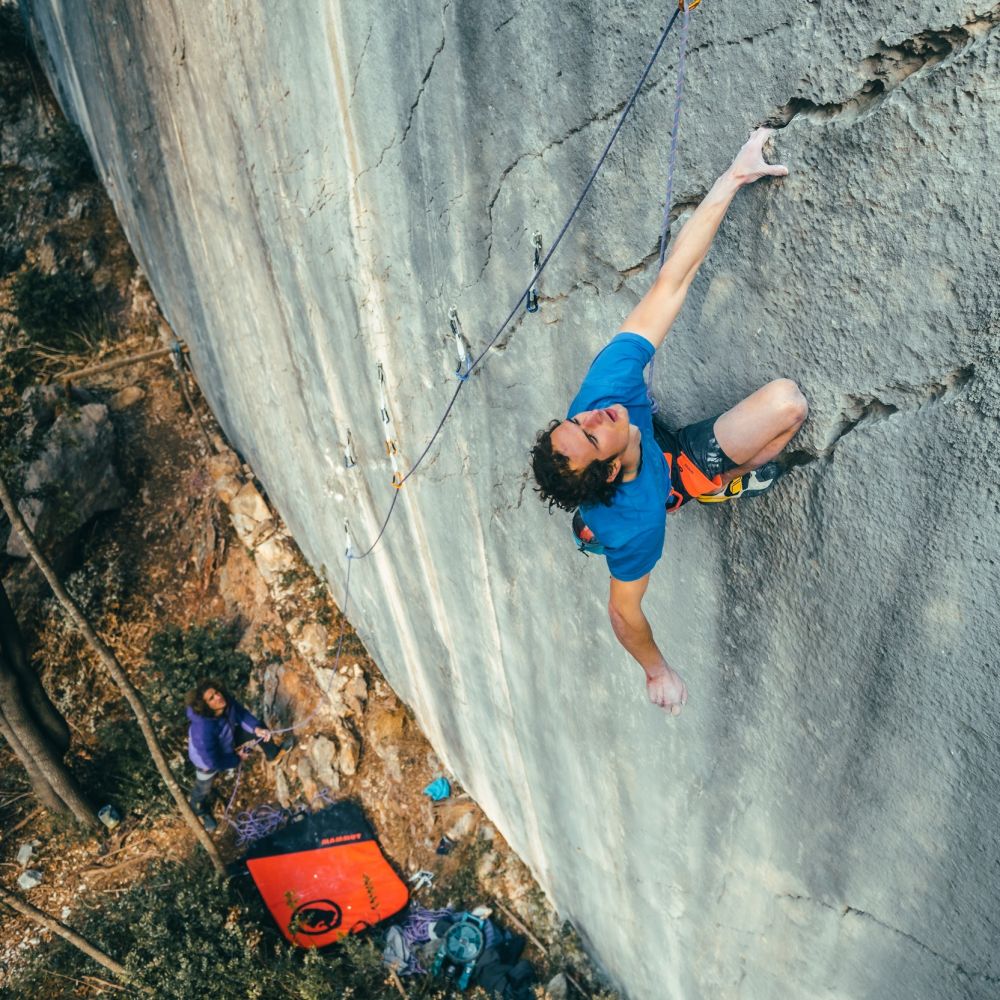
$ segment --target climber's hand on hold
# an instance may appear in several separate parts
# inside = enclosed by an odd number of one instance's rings
[[[651,702],[655,705],[669,711],[673,717],[679,715],[683,706],[687,704],[688,696],[686,685],[682,677],[668,665],[664,661],[658,668],[646,668],[646,679],[647,693]]]
[[[744,185],[752,183],[764,177],[786,177],[789,171],[785,165],[768,163],[763,156],[764,147],[775,134],[775,130],[768,128],[758,128],[753,132],[737,154],[728,171],[737,183]]]

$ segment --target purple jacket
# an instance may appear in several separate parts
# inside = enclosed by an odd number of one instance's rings
[[[251,734],[261,723],[230,695],[226,709],[220,717],[204,717],[193,711],[191,707],[185,708],[190,724],[188,738],[188,756],[195,767],[203,771],[217,771],[235,768],[239,761],[234,749],[235,732],[238,725]]]

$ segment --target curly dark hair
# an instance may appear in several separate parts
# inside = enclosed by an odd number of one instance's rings
[[[226,699],[227,703],[231,701],[231,697],[221,681],[214,678],[204,678],[198,682],[197,686],[186,693],[185,700],[185,705],[193,710],[196,714],[210,718],[214,716],[213,712],[204,701],[204,695],[207,690],[213,689],[223,695]]]
[[[607,480],[616,459],[594,460],[582,470],[570,469],[568,457],[552,447],[551,434],[561,424],[562,420],[552,420],[547,429],[539,432],[531,453],[532,466],[536,484],[535,490],[543,503],[548,502],[550,512],[553,506],[571,512],[581,505],[599,503],[609,506],[623,476],[623,470],[612,480]]]

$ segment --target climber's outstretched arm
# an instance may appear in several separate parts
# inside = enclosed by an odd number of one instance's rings
[[[648,586],[650,574],[635,581],[625,582],[612,577],[608,610],[613,629],[620,643],[639,663],[646,675],[647,692],[651,702],[677,715],[687,700],[687,688],[681,676],[668,665],[654,639],[651,628],[641,608],[641,602]]]
[[[767,163],[763,157],[763,147],[773,134],[773,129],[761,128],[755,131],[740,150],[730,167],[722,174],[679,233],[653,285],[624,321],[621,330],[642,335],[657,348],[661,345],[681,309],[692,281],[706,255],[731,201],[740,188],[766,176],[785,176],[788,172],[786,166]]]

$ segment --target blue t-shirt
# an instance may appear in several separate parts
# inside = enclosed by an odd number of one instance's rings
[[[636,479],[619,485],[609,506],[598,504],[582,505],[580,511],[586,523],[604,547],[609,571],[613,577],[624,582],[634,581],[649,573],[661,556],[664,542],[666,505],[670,492],[670,474],[668,465],[653,435],[652,412],[642,371],[654,355],[654,346],[641,335],[620,332],[595,358],[579,391],[569,407],[567,418],[587,410],[604,408],[619,402],[627,408],[631,424],[639,429],[641,436],[640,467]]]

